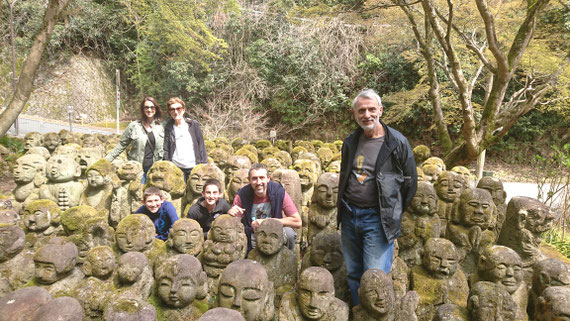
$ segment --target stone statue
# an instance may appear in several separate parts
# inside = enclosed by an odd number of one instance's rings
[[[119,298],[124,298],[141,300],[145,300],[150,297],[154,283],[153,274],[146,256],[140,252],[129,252],[120,256],[117,268],[114,282],[116,285],[116,292],[113,297],[113,301]]]
[[[477,270],[476,264],[480,251],[487,246],[495,243],[497,237],[495,233],[496,219],[496,209],[491,196],[488,191],[478,188],[464,190],[461,195],[454,203],[454,207],[452,213],[452,219],[447,225],[446,237],[454,243],[460,255],[461,265],[463,272],[469,275],[474,274]]]
[[[535,263],[545,258],[540,250],[541,238],[542,233],[550,229],[556,216],[555,212],[552,212],[539,200],[527,197],[514,197],[508,202],[506,218],[500,233],[497,244],[503,245],[509,247],[517,252],[522,260],[525,273],[524,279],[530,282],[532,275],[532,268]]]
[[[490,321],[502,320],[505,321],[512,321],[516,320],[516,314],[517,306],[507,291],[501,285],[485,281],[481,281],[474,284],[470,290],[467,305],[469,320]]]
[[[287,192],[291,198],[295,206],[298,211],[302,211],[302,207],[303,197],[302,189],[298,172],[292,169],[279,169],[274,172],[270,178],[271,180],[281,184]],[[304,238],[306,239],[307,228],[303,229],[303,227],[296,229],[294,229],[297,234],[295,242],[295,248],[294,252],[299,260],[301,256],[301,244],[304,249],[307,245],[306,243],[302,243]]]
[[[294,253],[285,246],[285,239],[283,231],[283,225],[279,220],[273,219],[266,219],[260,225],[255,233],[257,247],[248,253],[248,258],[262,264],[267,272],[269,279],[273,284],[275,289],[275,304],[277,308],[284,293],[292,291],[297,279],[297,259]]]
[[[95,135],[87,134],[83,134],[81,137],[81,144],[83,148],[98,147],[102,144],[101,143]]]
[[[249,143],[248,142],[248,141],[242,138],[238,137],[237,137],[232,140],[231,145],[235,151],[236,150],[237,150],[243,146]]]
[[[298,172],[301,184],[303,197],[302,200],[302,206],[298,210],[302,219],[302,228],[303,230],[301,244],[307,244],[308,228],[308,215],[310,203],[314,192],[314,187],[317,182],[320,172],[317,165],[314,161],[307,159],[299,159],[293,162],[293,169]]]
[[[25,235],[23,230],[17,226],[8,224],[0,224],[0,276],[2,280],[0,283],[0,298],[10,292],[22,287],[34,277],[34,269],[33,254],[30,250],[25,250]]]
[[[280,151],[277,147],[269,146],[259,150],[259,155],[263,164],[263,160],[265,160],[269,158],[274,158],[276,153]]]
[[[98,246],[104,246],[113,247],[115,242],[115,236],[114,229],[108,225],[106,217],[94,217],[86,220],[80,230],[69,237],[70,240],[77,246],[78,254],[77,264],[82,264],[87,256],[90,250]]]
[[[64,155],[55,155],[50,158],[46,166],[46,175],[48,180],[47,184],[41,186],[39,190],[39,199],[48,199],[57,203],[61,210],[65,210],[71,207],[79,205],[80,198],[84,188],[83,184],[77,181],[81,174],[81,170],[78,164],[72,159]]]
[[[282,168],[289,168],[292,164],[292,159],[290,155],[287,151],[283,150],[279,150],[281,151],[276,152],[274,156],[281,164],[282,166]]]
[[[423,174],[423,180],[424,180],[433,184],[435,184],[436,181],[438,177],[443,171],[438,166],[431,164],[424,164],[421,169],[421,171]]]
[[[464,311],[457,306],[453,304],[443,304],[436,307],[436,311],[434,317],[431,321],[463,321],[467,320],[467,316]]]
[[[227,165],[227,161],[231,155],[227,150],[217,147],[219,148],[215,148],[209,152],[208,151],[208,156],[211,157],[214,162],[215,165],[223,171],[225,171]]]
[[[440,220],[436,214],[438,209],[438,199],[435,191],[431,183],[425,182],[418,182],[417,191],[410,205],[402,215],[401,232],[400,237],[398,237],[399,255],[406,263],[410,267],[421,264],[421,255],[425,242],[430,238],[436,238],[441,235]]]
[[[325,168],[328,166],[333,159],[335,154],[330,148],[325,147],[321,147],[316,151],[316,155],[317,155],[320,161],[322,167]]]
[[[8,321],[27,321],[32,320],[33,317],[38,308],[52,300],[51,294],[43,288],[34,286],[19,289],[5,295],[0,295],[0,319]]]
[[[507,247],[498,245],[494,245],[485,248],[480,255],[478,265],[478,279],[495,283],[500,284],[507,290],[517,305],[516,320],[528,320],[528,316],[526,311],[528,299],[528,290],[527,285],[523,279],[523,275],[522,262],[518,254],[513,250]]]
[[[184,210],[183,212],[185,216],[189,209],[202,195],[203,188],[205,181],[211,178],[214,178],[221,182],[225,182],[224,172],[215,165],[211,164],[197,164],[192,170],[188,179],[186,189],[186,194],[184,198]],[[223,193],[225,191],[219,191]]]
[[[52,154],[52,156],[59,155],[64,155],[69,157],[73,159],[76,159],[78,155],[79,149],[78,151],[79,146],[75,146],[74,144],[69,144],[71,145],[61,145],[57,147],[56,148]]]
[[[337,224],[336,220],[337,214],[337,201],[338,191],[339,175],[334,173],[323,173],[320,176],[316,184],[308,214],[308,232],[307,241],[310,246],[314,237],[320,232],[326,229],[337,229]]]
[[[237,311],[226,308],[217,307],[209,310],[200,317],[197,321],[218,321],[222,320],[227,321],[245,321],[242,315]]]
[[[391,277],[395,295],[397,300],[401,302],[402,298],[407,294],[409,287],[409,277],[410,269],[405,262],[399,255],[399,244],[397,239],[394,244],[393,259],[392,266],[389,275]],[[420,262],[421,265],[421,259]]]
[[[244,169],[248,170],[251,166],[251,162],[249,158],[245,156],[235,155],[233,155],[228,158],[226,165],[227,165],[224,171],[226,179],[227,179],[226,184],[227,184],[232,177],[233,177],[234,173],[240,169]]]
[[[249,183],[248,177],[249,171],[248,169],[239,169],[233,173],[233,176],[229,179],[229,183],[227,185],[226,190],[228,194],[228,199],[230,204],[232,204],[235,197],[240,188],[241,188]]]
[[[464,166],[454,166],[450,171],[455,172],[461,175],[463,179],[464,184],[464,188],[474,188],[474,179],[473,181],[474,176],[472,176],[470,170]]]
[[[425,160],[429,158],[431,154],[430,148],[424,145],[419,145],[415,147],[414,146],[413,151],[414,157],[417,164],[422,164]]]
[[[306,251],[301,264],[301,271],[302,271],[311,266],[316,266],[325,268],[332,274],[334,279],[335,293],[336,297],[346,302],[349,302],[350,295],[348,285],[346,268],[344,262],[340,234],[336,231],[323,231],[314,238],[312,244]]]
[[[268,147],[272,147],[272,143],[268,140],[264,139],[259,139],[255,144],[256,149],[259,151],[263,150],[263,149]]]
[[[403,321],[412,320],[418,320],[415,312],[419,299],[416,293],[412,291],[408,292],[400,303],[395,295],[391,279],[386,273],[379,269],[368,269],[362,276],[358,293],[360,300],[360,304],[354,308],[354,321],[388,321],[399,320]]]
[[[230,216],[226,213],[217,217],[212,223],[207,239],[204,243],[204,247],[202,255],[202,262],[203,268],[208,276],[208,286],[210,293],[215,293],[217,288],[219,278],[222,272],[230,263],[240,259],[245,259],[247,248],[247,238],[245,234],[243,225],[239,218]]]
[[[235,153],[235,155],[244,156],[248,158],[251,163],[255,163],[259,162],[258,158],[257,151],[252,145],[244,145],[242,148],[238,149]],[[253,148],[248,148],[248,147],[252,147]]]
[[[534,272],[532,280],[532,286],[530,290],[527,312],[531,318],[535,315],[535,308],[538,304],[537,300],[542,294],[545,289],[550,286],[563,286],[570,287],[570,269],[568,265],[556,259],[545,259],[536,263],[534,267]]]
[[[111,302],[106,306],[103,318],[104,321],[157,321],[157,313],[154,307],[150,304],[142,300],[122,298]]]
[[[411,283],[410,288],[416,292],[420,298],[418,307],[416,311],[418,319],[427,321],[432,319],[435,313],[435,307],[439,305],[448,303],[455,304],[463,310],[465,310],[469,291],[467,280],[463,272],[459,269],[459,258],[457,250],[451,241],[441,238],[432,238],[426,242],[422,256],[422,264],[412,268],[410,281]]]
[[[183,172],[173,163],[169,161],[157,161],[152,165],[147,174],[147,182],[145,186],[145,189],[152,186],[156,187],[167,193],[169,195],[165,195],[165,200],[171,202],[174,206],[177,212],[178,213],[182,213],[182,199],[184,195],[186,185],[184,181]]]
[[[246,321],[269,321],[273,319],[274,315],[274,305],[273,301],[274,293],[273,283],[268,278],[267,273],[262,265],[254,261],[246,259],[231,262],[223,272],[220,278],[217,290],[218,307],[229,308],[239,311]]]
[[[42,156],[34,154],[28,154],[17,159],[13,171],[14,182],[17,184],[13,191],[14,197],[16,201],[21,207],[25,207],[31,201],[38,199],[39,195],[39,188],[47,182],[46,173],[46,161]]]
[[[100,159],[104,158],[104,152],[101,148],[97,147],[84,147],[79,151],[77,156],[76,161],[79,165],[81,169],[81,177],[82,179],[86,178],[86,173],[88,168]]]
[[[422,164],[422,167],[426,165],[433,165],[437,167],[441,172],[446,171],[446,167],[445,163],[441,158],[435,157],[429,157],[429,158],[425,160]]]
[[[41,156],[42,157],[47,161],[51,156],[50,152],[44,147],[40,146],[34,146],[36,147],[32,147],[24,154],[28,155],[32,154]]]
[[[22,219],[27,232],[26,239],[27,247],[31,249],[36,250],[41,245],[46,243],[48,239],[57,234],[63,231],[60,222],[61,211],[55,202],[48,200],[36,200],[29,203],[24,210]]]
[[[30,320],[33,321],[53,320],[64,321],[79,321],[83,320],[83,311],[81,306],[79,302],[75,298],[69,297],[59,297],[54,299],[39,307],[35,312],[33,316]]]
[[[131,214],[126,217],[119,223],[115,234],[117,246],[121,254],[134,251],[137,252],[142,252],[148,259],[151,269],[163,260],[166,255],[166,249],[164,241],[155,238],[156,233],[154,224],[149,217],[143,214]]]
[[[504,189],[503,184],[499,179],[491,176],[485,176],[478,181],[477,188],[481,188],[487,190],[492,195],[493,201],[497,209],[497,215],[496,234],[499,235],[502,227],[504,223],[506,216],[506,199],[507,195]]]
[[[552,286],[545,289],[542,294],[538,299],[537,309],[534,320],[539,321],[553,321],[558,320],[562,321],[570,319],[570,288],[561,286]]]
[[[111,163],[106,158],[101,158],[89,167],[86,172],[86,176],[88,184],[81,197],[80,205],[87,205],[91,206],[101,213],[105,213],[106,216],[109,216],[109,212],[111,208],[112,193],[114,188],[119,186],[119,180]]]
[[[334,160],[330,162],[330,163],[326,168],[326,172],[339,173],[340,173],[341,161],[337,160]]]
[[[262,160],[261,163],[267,166],[268,170],[268,174],[270,175],[278,169],[280,168],[284,168],[280,162],[275,158],[271,157],[269,157]]]
[[[168,255],[172,256],[180,254],[188,254],[200,258],[202,252],[204,241],[204,237],[203,230],[197,221],[192,219],[184,218],[176,221],[171,228],[166,242]]]
[[[295,147],[299,146],[304,148],[309,152],[313,153],[315,152],[315,148],[313,144],[311,142],[303,140],[297,140],[293,143]]]
[[[333,278],[330,272],[323,268],[319,267],[309,267],[301,272],[297,285],[297,291],[286,293],[283,298],[281,306],[279,310],[279,320],[302,321],[310,320],[319,321],[348,321],[348,317],[349,313],[348,304],[335,297],[335,290]]]
[[[197,320],[202,314],[195,300],[203,300],[207,295],[207,278],[205,273],[202,269],[200,262],[193,256],[186,254],[181,254],[169,258],[161,264],[155,272],[156,284],[156,292],[162,304],[159,308],[159,312],[166,320],[186,320],[188,321]]]
[[[30,132],[25,135],[24,140],[24,146],[23,144],[24,151],[28,151],[30,148],[38,146],[42,146],[44,142],[43,139],[43,135],[38,132]]]
[[[116,227],[121,220],[128,215],[135,212],[143,201],[143,189],[144,185],[140,182],[143,174],[142,164],[136,161],[128,161],[119,167],[117,173],[118,177],[120,180],[120,185],[116,186],[113,191],[109,216],[109,222],[111,226]]]
[[[63,296],[72,293],[84,276],[79,269],[75,267],[78,254],[77,248],[74,243],[59,237],[53,237],[43,246],[38,249],[33,258],[35,265],[35,277],[34,281],[39,285],[46,288],[54,297]]]
[[[113,280],[112,276],[116,266],[116,260],[113,250],[107,246],[94,247],[89,252],[82,267],[86,278],[80,282],[72,296],[79,300],[87,320],[101,320],[106,305],[109,300],[114,289]]]
[[[459,198],[464,189],[464,182],[462,176],[456,172],[448,171],[443,171],[437,178],[434,184],[435,191],[439,199],[438,206],[438,215],[440,219],[441,231],[445,233],[446,229],[447,223],[452,220],[452,210],[454,201]]]
[[[47,148],[50,153],[53,153],[57,147],[61,145],[61,140],[58,134],[56,133],[51,132],[44,135],[44,147]]]
[[[63,229],[65,235],[70,236],[74,234],[80,234],[85,230],[86,222],[90,219],[98,217],[102,217],[107,218],[92,207],[87,205],[80,205],[68,209],[61,214],[60,219],[60,223]]]

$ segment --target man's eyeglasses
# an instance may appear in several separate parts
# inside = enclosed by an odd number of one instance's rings
[[[157,108],[154,106],[144,106],[144,109],[147,110],[153,110]]]
[[[180,112],[184,110],[184,108],[183,107],[180,107],[176,108],[169,108],[169,111],[172,112],[177,111],[175,112]]]

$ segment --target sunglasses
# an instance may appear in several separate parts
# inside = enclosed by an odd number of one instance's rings
[[[144,109],[147,110],[153,110],[157,108],[154,106],[144,106]]]
[[[179,112],[183,111],[184,109],[183,107],[179,107],[177,108],[169,108],[169,111],[172,112],[174,111]]]

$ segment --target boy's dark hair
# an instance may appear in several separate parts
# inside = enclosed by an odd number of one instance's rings
[[[207,186],[211,185],[215,185],[218,189],[219,192],[222,192],[222,186],[219,180],[218,180],[214,178],[211,178],[206,180],[203,186],[203,190],[205,190]]]
[[[162,192],[159,188],[155,187],[149,187],[145,189],[143,195],[143,200],[144,202],[147,198],[147,197],[155,195],[159,196],[162,200],[163,197]]]

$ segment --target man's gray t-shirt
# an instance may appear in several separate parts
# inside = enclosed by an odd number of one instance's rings
[[[384,142],[385,138],[384,136],[377,138],[369,138],[365,135],[361,133],[358,143],[354,160],[352,165],[352,169],[347,184],[345,198],[351,203],[359,207],[365,208],[378,206],[378,190],[375,178],[375,168],[376,162],[380,149]]]

